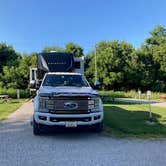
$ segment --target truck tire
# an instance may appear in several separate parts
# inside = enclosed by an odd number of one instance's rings
[[[39,124],[38,125],[33,117],[33,134],[36,135],[40,135],[41,134],[41,130]]]
[[[101,122],[99,123],[98,123],[92,126],[92,129],[93,131],[98,133],[102,131],[103,129],[103,123]]]

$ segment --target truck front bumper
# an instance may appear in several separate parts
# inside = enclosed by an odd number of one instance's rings
[[[36,123],[51,126],[55,126],[53,125],[61,126],[65,126],[67,122],[74,122],[78,125],[77,126],[87,125],[91,125],[96,124],[102,122],[103,118],[103,112],[97,112],[86,114],[53,114],[47,113],[35,112],[34,115],[34,119]]]

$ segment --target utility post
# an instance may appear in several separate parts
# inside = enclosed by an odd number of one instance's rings
[[[98,81],[97,72],[97,61],[96,48],[96,44],[95,47],[95,53],[94,51],[95,57],[95,85],[96,85]]]
[[[17,99],[20,99],[20,89],[17,89]]]
[[[96,87],[96,89],[99,89],[100,81],[99,83],[98,78],[97,65],[97,48],[95,44],[95,49],[94,53],[95,59],[95,80],[94,84]]]
[[[97,49],[95,44],[95,49],[94,53],[95,59],[95,80],[94,84],[95,86],[99,86],[100,85],[100,81],[99,83],[98,79],[97,66]]]
[[[139,88],[138,93],[138,97],[140,101],[141,98],[141,90]]]
[[[151,91],[149,89],[147,92],[147,98],[149,101],[149,116],[151,123],[152,121],[152,117],[151,106],[150,99],[151,95]]]

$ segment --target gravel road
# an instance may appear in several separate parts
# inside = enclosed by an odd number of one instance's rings
[[[161,103],[156,103],[152,104],[153,106],[164,107],[166,108],[166,102],[159,102]]]
[[[101,136],[101,135],[88,132],[79,132],[50,134],[39,136],[34,136],[32,133],[32,128],[29,124],[29,121],[32,114],[33,106],[34,105],[30,102],[24,104],[21,108],[14,113],[6,120],[0,123],[0,166],[67,166],[124,166],[166,166],[166,139],[154,140],[140,140],[118,139],[107,137]]]
[[[116,102],[127,103],[143,104],[149,104],[149,100],[141,99],[126,98],[115,98],[115,99]],[[151,105],[161,107],[165,107],[166,109],[166,102],[164,101],[162,101],[158,102],[160,101],[150,100]]]

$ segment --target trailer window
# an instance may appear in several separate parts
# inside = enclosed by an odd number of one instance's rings
[[[76,69],[80,69],[80,62],[78,61],[79,62],[75,62],[74,65]]]

